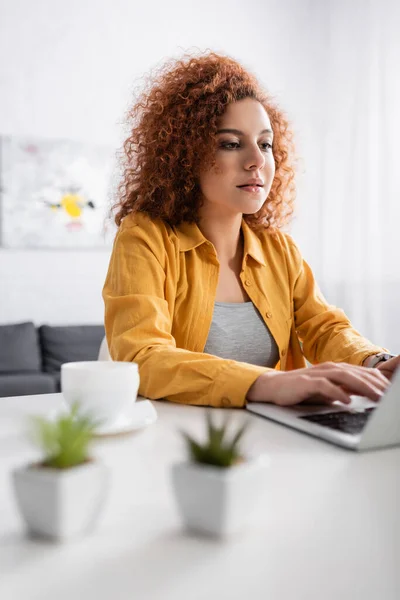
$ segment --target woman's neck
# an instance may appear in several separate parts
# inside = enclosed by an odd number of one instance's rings
[[[243,250],[243,246],[241,232],[242,214],[229,217],[224,216],[223,218],[213,217],[200,217],[199,227],[204,236],[214,245],[218,257],[220,261],[229,262],[238,258],[238,254],[242,254]]]

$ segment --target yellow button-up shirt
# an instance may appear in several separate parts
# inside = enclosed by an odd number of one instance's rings
[[[164,398],[175,402],[200,405],[241,407],[245,405],[247,391],[259,375],[271,369],[221,358],[203,352],[212,320],[219,270],[219,262],[213,244],[204,237],[197,225],[185,223],[173,228],[160,220],[153,220],[143,213],[125,217],[117,233],[103,290],[105,306],[105,328],[109,350],[113,360],[137,362],[141,379],[139,393],[151,399]],[[275,369],[288,370],[306,367],[305,357],[312,364],[328,361],[345,362],[360,365],[366,357],[385,350],[372,344],[354,329],[343,312],[327,303],[320,291],[310,269],[290,236],[281,232],[272,233],[267,230],[255,233],[243,219],[244,255],[240,277],[248,295],[267,325],[279,348],[280,359]],[[236,335],[241,335],[239,321]]]

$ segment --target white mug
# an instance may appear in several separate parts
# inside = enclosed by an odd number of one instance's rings
[[[139,385],[139,379],[138,364],[130,362],[108,361],[85,361],[81,362],[72,362],[61,364],[61,389],[64,399],[70,407],[76,402],[78,402],[82,413],[90,415],[103,425],[113,424],[126,413],[130,406],[136,401]]]

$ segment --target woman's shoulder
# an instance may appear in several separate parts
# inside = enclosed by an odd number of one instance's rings
[[[260,240],[262,244],[269,247],[273,247],[283,252],[289,252],[298,251],[297,245],[292,236],[292,235],[277,228],[273,229],[265,228],[267,229],[259,230],[256,233]]]
[[[161,232],[168,229],[168,227],[166,223],[160,219],[155,219],[151,217],[145,212],[131,212],[123,218],[119,230],[122,231],[130,231],[132,234],[135,229],[138,230],[148,231],[153,233],[157,231]]]
[[[118,229],[115,240],[115,250],[122,252],[126,251],[130,252],[134,246],[136,252],[140,252],[140,247],[145,253],[150,252],[163,265],[174,257],[177,253],[175,240],[171,228],[164,222],[160,219],[156,219],[143,212],[131,213],[125,216]]]
[[[118,233],[120,235],[126,234],[130,237],[152,240],[154,242],[158,241],[164,245],[168,240],[171,241],[172,233],[171,227],[161,219],[150,217],[147,213],[141,212],[136,212],[134,213],[129,213],[123,220],[119,228]]]
[[[300,264],[302,260],[302,255],[294,239],[290,234],[279,229],[269,230],[271,229],[257,230],[257,235],[263,248],[265,254],[271,256],[271,253],[277,257],[280,257],[293,266],[293,267]]]

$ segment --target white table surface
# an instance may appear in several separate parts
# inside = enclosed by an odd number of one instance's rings
[[[195,600],[200,599],[259,600],[399,600],[400,593],[400,448],[358,454],[328,444],[243,411],[232,410],[234,423],[249,417],[252,425],[245,440],[245,449],[251,453],[267,452],[271,459],[265,508],[260,519],[243,534],[228,541],[220,541],[187,535],[181,527],[170,486],[170,464],[185,457],[185,448],[179,433],[180,428],[199,435],[204,429],[204,409],[155,401],[159,421],[140,432],[97,442],[93,452],[111,467],[112,478],[107,505],[95,532],[89,536],[62,545],[27,538],[15,503],[10,482],[10,469],[36,458],[35,451],[22,434],[23,418],[30,413],[44,414],[62,404],[60,393],[27,397],[0,398],[0,597],[4,600],[68,600],[72,598],[104,600]]]

